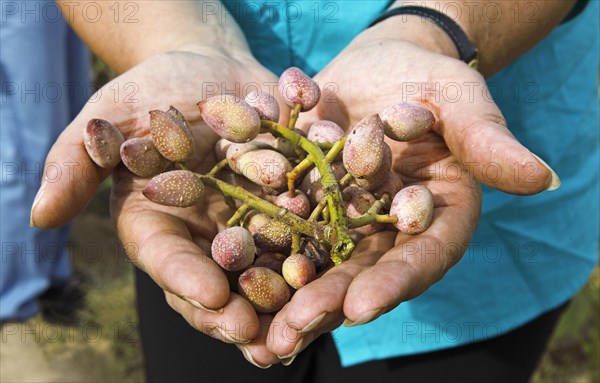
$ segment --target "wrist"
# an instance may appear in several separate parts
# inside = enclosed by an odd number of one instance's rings
[[[116,72],[122,73],[151,57],[163,53],[177,51],[186,51],[210,55],[238,57],[240,52],[249,51],[244,35],[232,18],[222,14],[206,14],[203,1],[157,1],[135,2],[136,7],[135,22],[117,22],[111,17],[102,17],[96,22],[90,22],[79,12],[72,12],[71,1],[58,0],[58,3],[72,27],[94,52],[99,56]],[[111,2],[97,2],[99,14],[112,15],[116,5]]]
[[[214,60],[224,63],[229,62],[245,63],[254,59],[245,41],[245,40],[235,44],[215,44],[203,41],[199,42],[200,39],[180,41],[171,38],[168,43],[157,44],[148,46],[144,44],[140,44],[133,49],[129,51],[126,57],[120,56],[119,60],[114,60],[114,56],[105,57],[100,54],[101,58],[118,73],[122,73],[154,57],[172,53],[186,53],[196,55],[205,59]]]
[[[170,51],[185,52],[196,54],[209,58],[230,60],[241,61],[245,61],[253,57],[247,45],[243,45],[226,47],[217,45],[208,44],[204,44],[196,42],[189,42],[185,43],[182,43],[173,47]]]
[[[432,21],[416,15],[398,15],[382,21],[364,31],[361,35],[361,39],[377,39],[388,39],[409,42],[436,53],[457,59],[459,59],[459,53],[452,39],[440,28]]]

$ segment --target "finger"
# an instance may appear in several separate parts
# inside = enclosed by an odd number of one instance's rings
[[[295,356],[321,334],[338,327],[344,319],[342,308],[346,292],[353,279],[366,268],[374,264],[377,260],[393,243],[394,232],[383,232],[366,238],[359,242],[351,258],[343,263],[331,269],[320,278],[313,281],[296,292],[291,300],[274,318],[267,344],[269,350],[276,354],[282,359],[289,359]]]
[[[434,214],[432,224],[424,233],[416,235],[397,233],[395,246],[381,257],[375,265],[362,271],[352,282],[348,289],[343,308],[344,313],[348,320],[344,324],[348,326],[363,324],[371,321],[405,301],[416,297],[440,279],[463,255],[478,222],[480,197],[477,193],[470,197],[465,193],[471,193],[466,190],[454,191],[450,188],[462,189],[457,185],[447,184],[442,186],[440,182],[430,182],[425,184],[434,193]]]
[[[32,206],[30,221],[31,226],[47,229],[55,228],[66,224],[85,208],[94,195],[101,182],[111,173],[111,169],[102,169],[91,160],[86,151],[83,141],[83,132],[89,120],[93,118],[105,119],[113,123],[125,134],[132,126],[132,120],[116,120],[118,106],[110,102],[98,102],[96,103],[88,103],[81,112],[62,133],[52,147],[46,159],[42,181],[40,188]]]
[[[247,343],[258,336],[259,332],[259,323],[258,318],[253,308],[248,301],[236,294],[232,293],[229,298],[221,313],[211,312],[199,308],[185,300],[169,292],[165,292],[165,297],[169,305],[176,311],[194,328],[212,337],[220,340],[226,343],[231,343],[240,344]]]
[[[133,217],[128,213],[119,218],[117,222],[117,229],[124,242],[137,244],[138,252],[131,256],[134,262],[152,278],[161,288],[178,296],[183,297],[188,301],[207,310],[220,310],[225,304],[229,297],[229,286],[226,276],[217,264],[204,253],[191,239],[184,224],[177,218],[162,212],[145,210],[135,212]],[[139,228],[131,228],[127,222],[134,222]]]
[[[183,209],[162,207],[145,200],[141,193],[134,191],[120,175],[113,186],[113,198],[112,205],[117,231],[122,242],[126,244],[130,257],[134,263],[148,274],[163,289],[209,310],[218,310],[225,305],[229,297],[229,284],[225,275],[219,266],[195,243],[203,243],[198,238],[192,239],[186,223],[182,217],[188,216],[207,221],[206,216],[199,213],[198,208],[192,207]],[[131,178],[129,182],[138,183],[139,179]]]
[[[246,344],[240,344],[236,345],[248,362],[260,368],[265,369],[271,367],[271,365],[279,363],[280,361],[278,357],[267,349],[266,342],[269,328],[271,325],[273,318],[271,314],[259,314],[258,319],[260,324],[259,329],[259,334],[250,342]]]
[[[457,92],[456,96],[449,94],[438,105],[438,121],[434,129],[443,136],[446,143],[456,158],[466,166],[479,181],[493,188],[509,193],[524,195],[534,194],[547,190],[554,190],[560,186],[559,178],[546,163],[518,142],[509,130],[503,116],[494,102],[481,76],[472,82],[456,83],[456,87],[451,87]],[[478,85],[476,92],[470,92],[466,85]]]
[[[82,139],[82,133],[83,125],[80,125],[81,119],[76,119],[59,137],[47,156],[40,188],[32,206],[30,222],[31,226],[47,229],[58,227],[67,223],[82,210],[92,198],[98,186],[110,172],[100,168],[92,162],[85,150]]]

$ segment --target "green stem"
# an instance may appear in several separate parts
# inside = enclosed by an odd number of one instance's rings
[[[287,173],[288,189],[292,198],[295,196],[295,183],[298,178],[307,170],[313,165],[313,161],[310,155],[305,158],[291,171]]]
[[[225,158],[217,163],[209,172],[207,175],[210,176],[215,176],[218,172],[224,168],[229,165],[228,160]],[[224,198],[225,201],[230,210],[235,213],[237,210],[236,204],[235,202],[230,196],[223,194]]]
[[[325,221],[326,222],[331,222],[330,220],[330,216],[329,211],[328,209],[324,209],[322,213],[323,217],[323,218]]]
[[[176,162],[176,166],[178,167],[182,170],[190,171],[191,170],[187,164],[188,163],[182,162]]]
[[[294,128],[300,113],[301,108],[301,104],[295,104],[293,109],[291,110],[290,114],[290,118],[288,124],[288,129],[293,130]]]
[[[235,186],[210,176],[204,175],[196,174],[202,181],[206,185],[216,189],[228,196],[242,201],[250,207],[268,215],[272,218],[276,219],[289,226],[295,231],[315,238],[320,241],[329,240],[326,228],[313,222],[309,222],[283,208],[277,206],[256,196],[239,186]]]
[[[396,224],[398,221],[398,217],[394,216],[386,215],[376,215],[375,218],[375,222],[382,223]]]
[[[325,156],[325,161],[330,162],[330,163],[334,161],[338,155],[343,149],[347,138],[347,136],[344,136],[339,140],[335,143],[333,145],[329,151]]]
[[[296,232],[292,232],[292,237],[291,254],[294,254],[299,253],[300,249],[300,233]]]
[[[382,208],[385,208],[389,207],[390,203],[391,203],[389,194],[388,193],[384,193],[369,209],[366,214],[378,214]]]
[[[322,151],[326,151],[330,150],[333,146],[333,144],[329,142],[323,142],[321,143],[316,143],[316,144]]]
[[[356,218],[349,218],[349,228],[356,228],[364,226],[370,224],[374,222],[381,223],[389,223],[394,224],[398,222],[398,218],[396,216],[373,214],[365,214],[361,216]]]
[[[345,214],[343,204],[341,192],[331,167],[331,163],[325,160],[323,153],[319,147],[311,141],[289,129],[274,122],[266,120],[262,120],[262,126],[281,135],[293,144],[302,148],[311,156],[321,176],[322,187],[328,201],[331,222],[335,228],[331,234],[333,246],[332,247],[331,259],[336,265],[348,258],[355,246],[348,233],[348,219]]]
[[[232,216],[227,222],[226,224],[228,228],[235,226],[237,226],[250,207],[247,203],[243,203],[235,212]]]
[[[388,223],[395,224],[398,220],[398,218],[394,216],[384,215],[377,214],[381,211],[380,210],[390,205],[390,198],[388,194],[384,193],[382,197],[373,204],[365,214],[359,217],[355,218],[351,218],[349,221],[349,227],[354,228],[364,226],[370,224],[374,222],[383,223]]]
[[[340,187],[344,188],[350,182],[355,178],[349,173],[348,173],[342,177],[340,181]]]
[[[237,211],[237,207],[235,202],[233,198],[223,193],[224,199],[224,200],[226,204],[232,212],[236,212]]]
[[[316,222],[323,211],[327,204],[327,199],[321,199],[315,208],[312,212],[308,220]]]
[[[223,159],[214,166],[207,174],[209,176],[214,176],[221,170],[227,166],[228,166],[228,161],[227,159]]]

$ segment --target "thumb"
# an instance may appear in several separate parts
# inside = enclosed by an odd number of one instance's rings
[[[91,160],[86,151],[83,141],[83,129],[91,118],[104,118],[100,115],[111,115],[107,113],[98,113],[98,110],[90,111],[89,104],[62,133],[52,147],[46,159],[41,185],[32,206],[30,218],[30,226],[45,229],[52,229],[66,224],[85,208],[92,198],[101,182],[111,173],[112,169],[102,169]]]
[[[488,98],[470,99],[466,98],[453,103],[444,103],[439,106],[439,120],[434,128],[438,134],[442,135],[451,152],[469,171],[479,181],[495,189],[516,195],[528,195],[537,193],[547,190],[554,190],[560,187],[560,180],[557,174],[541,159],[521,144],[512,134],[507,127],[506,121],[490,96]]]

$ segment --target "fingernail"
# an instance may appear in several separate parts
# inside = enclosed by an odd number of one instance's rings
[[[343,326],[347,327],[351,327],[364,324],[371,321],[385,310],[383,307],[382,309],[378,309],[369,311],[362,314],[356,321],[352,321],[346,318],[343,323]]]
[[[300,350],[303,344],[304,340],[304,338],[301,338],[297,344],[292,352],[288,354],[280,356],[279,354],[278,357],[280,360],[284,360],[289,359],[297,354]],[[292,361],[288,362],[291,363],[291,362]]]
[[[215,327],[214,330],[215,330],[225,339],[230,342],[237,344],[246,344],[250,342],[252,340],[241,340],[233,337],[220,327]]]
[[[295,355],[289,358],[283,359],[281,361],[282,365],[287,366],[288,366],[293,363],[293,362],[297,356],[298,355]]]
[[[223,308],[217,309],[211,309],[204,306],[195,300],[192,299],[184,296],[178,296],[182,299],[189,303],[196,308],[212,313],[218,313],[218,314],[222,313],[224,309]]]
[[[39,189],[34,199],[30,213],[30,227],[36,227],[33,216],[34,216],[34,211],[36,207],[41,200],[45,192],[47,185],[47,181],[43,178]]]
[[[561,185],[561,183],[560,179],[554,170],[543,160],[538,156],[532,153],[535,158],[551,173],[551,181],[550,183],[545,190],[550,191],[558,189]]]
[[[270,365],[262,365],[256,362],[253,358],[249,350],[245,347],[240,345],[236,345],[243,355],[246,360],[255,366],[262,369],[267,369],[272,366]]]
[[[314,319],[302,329],[297,332],[303,334],[313,330],[315,328],[316,328],[325,317],[326,313],[323,313]]]

